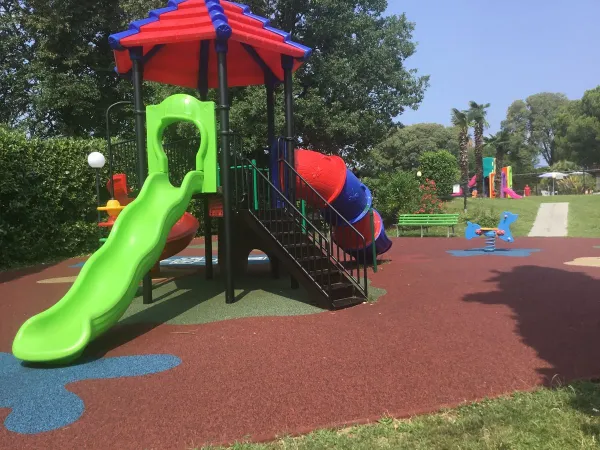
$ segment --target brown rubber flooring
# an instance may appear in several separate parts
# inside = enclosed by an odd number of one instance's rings
[[[518,390],[528,390],[553,381],[600,377],[600,269],[565,265],[574,258],[600,256],[592,239],[520,238],[512,247],[542,249],[526,258],[499,256],[453,257],[445,251],[477,247],[464,239],[441,239],[397,238],[379,272],[370,276],[373,285],[388,291],[376,304],[365,304],[345,310],[304,316],[249,318],[201,325],[117,327],[95,343],[92,350],[109,356],[166,353],[181,357],[182,365],[162,373],[136,378],[82,381],[67,386],[84,400],[86,409],[80,420],[63,429],[31,436],[10,433],[0,425],[0,448],[184,449],[210,443],[229,443],[243,439],[264,440],[288,433],[305,433],[313,429],[375,420],[386,414],[402,417]],[[13,335],[25,319],[58,301],[68,288],[69,284],[37,284],[36,280],[73,275],[67,262],[52,267],[0,275],[0,351],[10,352]],[[6,418],[9,409],[0,409],[0,423]]]

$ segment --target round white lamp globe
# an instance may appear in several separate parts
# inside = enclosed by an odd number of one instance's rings
[[[422,172],[420,171],[418,171],[417,174],[418,177],[421,177],[422,176]]]
[[[90,167],[95,169],[99,169],[104,167],[106,161],[104,156],[102,153],[98,152],[93,152],[88,155],[88,163]]]

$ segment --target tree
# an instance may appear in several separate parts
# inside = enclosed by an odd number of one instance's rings
[[[387,0],[333,0],[309,2],[294,0],[247,0],[254,13],[270,18],[273,26],[292,33],[294,39],[314,49],[313,57],[295,74],[296,131],[306,147],[358,159],[386,136],[394,121],[407,108],[415,108],[421,103],[429,78],[405,67],[405,60],[415,53],[416,45],[412,38],[414,24],[403,15],[386,15]],[[39,135],[94,135],[103,133],[105,108],[116,100],[131,99],[131,83],[118,79],[113,71],[113,56],[108,44],[108,35],[126,29],[130,21],[146,17],[149,10],[165,6],[167,0],[99,0],[95,2],[24,0],[6,0],[13,5],[22,5],[26,15],[12,14],[12,22],[2,17],[3,28],[15,22],[24,35],[14,42],[3,38],[0,51],[12,50],[9,68],[26,67],[26,76],[2,77],[0,92],[23,92],[28,112],[30,131]],[[264,87],[232,89],[232,122],[253,147],[266,145],[265,127],[256,127],[256,118],[265,121],[263,113]],[[183,89],[147,83],[145,89],[145,103],[153,103],[174,92],[189,92]],[[115,110],[113,120],[116,134],[132,128],[131,111]],[[5,35],[16,35],[13,27]],[[31,84],[22,87],[24,80]]]
[[[573,101],[564,106],[557,116],[554,124],[556,132],[555,138],[557,151],[564,159],[573,161],[584,168],[600,164],[600,85],[594,89],[586,91],[581,101]]]
[[[421,155],[419,168],[422,173],[422,179],[426,179],[433,180],[437,187],[438,195],[443,198],[448,197],[452,194],[452,189],[455,182],[459,179],[460,173],[456,157],[446,150],[439,151],[430,151],[426,152]]]
[[[447,150],[458,156],[458,135],[456,130],[439,124],[423,123],[394,129],[389,136],[376,146],[373,151],[367,169],[375,174],[384,171],[399,170],[411,170],[418,167],[422,153],[443,150]]]
[[[4,0],[0,5],[0,55],[3,55],[0,59],[0,102],[3,106],[0,110],[0,122],[14,127],[29,112],[29,98],[30,82],[27,72],[27,66],[32,56],[32,47],[28,45],[29,37],[27,32],[22,25],[28,12],[23,3],[17,0]]]
[[[469,111],[470,119],[473,123],[474,131],[475,157],[476,188],[478,192],[483,192],[483,161],[484,131],[489,125],[486,119],[487,111],[491,104],[479,104],[471,100],[469,103],[470,108]]]
[[[562,107],[569,101],[564,94],[556,93],[539,93],[531,96],[527,98],[527,104],[530,112],[529,123],[530,143],[540,149],[542,157],[547,161],[548,165],[552,165],[557,159],[555,140],[555,131],[554,126],[556,117]]]
[[[540,154],[539,149],[530,143],[529,132],[530,112],[525,101],[521,100],[517,100],[510,105],[507,112],[507,118],[501,123],[501,129],[506,131],[509,140],[508,149],[505,153],[508,160],[505,165],[509,163],[513,166],[515,173],[532,172]]]
[[[461,184],[465,190],[468,185],[469,179],[469,160],[468,149],[470,136],[469,134],[469,130],[472,124],[470,118],[469,111],[463,111],[453,108],[452,111],[451,120],[453,125],[459,129],[459,146],[460,150],[459,159],[459,164],[461,172]]]

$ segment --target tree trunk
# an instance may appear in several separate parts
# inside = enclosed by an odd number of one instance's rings
[[[496,194],[496,198],[501,198],[502,178],[502,168],[504,164],[504,152],[496,152],[495,171],[494,185],[494,189]]]
[[[476,124],[474,131],[475,149],[474,153],[475,157],[476,186],[477,191],[479,196],[483,194],[483,183],[484,185],[483,176],[483,124]]]
[[[464,190],[468,190],[469,174],[468,169],[469,169],[468,146],[468,135],[464,134],[461,134],[460,139],[460,145],[459,162],[461,173],[461,186]],[[468,195],[468,191],[464,193]]]

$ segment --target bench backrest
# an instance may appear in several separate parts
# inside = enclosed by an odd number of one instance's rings
[[[437,223],[444,224],[450,223],[451,224],[457,224],[458,222],[459,214],[401,214],[399,218],[398,224],[433,224]]]

